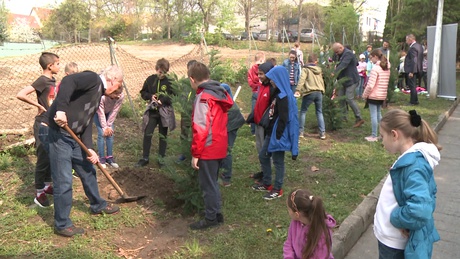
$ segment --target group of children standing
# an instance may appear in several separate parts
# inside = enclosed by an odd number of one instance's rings
[[[371,111],[372,133],[366,140],[377,141],[379,137],[377,133],[378,127],[384,148],[390,153],[401,154],[393,165],[382,189],[374,220],[374,232],[378,240],[379,258],[431,258],[433,243],[440,239],[434,224],[433,214],[436,202],[436,184],[434,180],[433,170],[440,160],[439,146],[436,134],[415,110],[408,112],[397,109],[390,110],[382,118],[381,107],[386,97],[386,90],[388,85],[390,64],[380,48],[369,52],[369,61],[372,65],[366,87],[362,94]],[[315,101],[321,107],[324,85],[320,69],[316,66],[316,56],[312,54],[303,70],[295,92],[288,91],[292,84],[287,73],[293,74],[288,65],[285,69],[268,62],[256,61],[249,73],[257,68],[260,82],[257,99],[249,119],[255,124],[256,145],[262,170],[250,176],[256,180],[253,190],[268,192],[263,198],[268,200],[283,196],[282,187],[284,172],[284,151],[280,155],[272,148],[267,148],[274,141],[279,144],[282,133],[287,128],[288,135],[287,139],[294,140],[299,131],[286,127],[287,123],[296,124],[297,111],[296,100],[290,97],[283,100],[285,94],[303,97],[300,119],[300,129],[303,129],[305,115],[304,102],[306,106]],[[317,197],[305,190],[295,190],[290,193],[287,199],[288,212],[292,220],[288,232],[288,236],[283,249],[284,258],[333,258],[331,251],[332,243],[331,228],[335,226],[335,220],[325,212],[321,198]],[[268,118],[275,113],[274,104],[278,105],[276,128],[270,128],[270,121],[266,123],[265,115],[268,111]],[[288,146],[295,160],[298,153],[296,143],[290,142]],[[271,181],[271,169],[270,160],[274,163],[276,174],[275,185]],[[322,129],[321,116],[317,115],[321,138]],[[263,55],[257,54],[256,59]]]
[[[433,243],[440,239],[434,225],[433,214],[436,202],[436,185],[433,175],[433,168],[439,163],[440,155],[437,137],[429,125],[413,110],[409,112],[394,109],[387,112],[381,119],[377,119],[384,148],[390,153],[401,154],[390,170],[381,192],[374,220],[374,231],[378,241],[380,258],[431,258]],[[203,219],[190,225],[190,229],[199,230],[220,225],[224,223],[218,180],[222,160],[228,156],[236,136],[233,132],[243,125],[242,119],[238,115],[238,122],[229,130],[230,111],[234,105],[230,89],[225,89],[225,85],[210,79],[209,69],[201,62],[194,62],[187,68],[192,90],[197,94],[193,103],[191,124],[192,134],[191,155],[191,167],[198,171],[198,177],[205,204],[205,215]],[[282,188],[285,171],[284,162],[285,151],[291,151],[294,161],[298,155],[299,126],[296,101],[287,69],[262,60],[255,65],[260,83],[254,108],[247,121],[255,124],[255,133],[261,172],[251,176],[257,180],[252,189],[265,192],[264,199],[270,200],[284,196]],[[283,250],[284,258],[332,258],[332,229],[336,223],[333,217],[326,212],[321,198],[303,189],[291,191],[287,199],[287,210],[292,220]],[[17,98],[38,108],[34,129],[37,151],[37,163],[35,173],[36,195],[34,201],[41,207],[50,206],[45,194],[53,194],[46,145],[40,141],[39,133],[45,134],[46,120],[42,120],[56,94],[54,76],[60,69],[59,57],[52,53],[43,53],[39,59],[44,73],[31,86],[27,86],[18,93]],[[164,80],[170,64],[162,58],[156,63],[157,74],[147,78],[141,91],[142,97],[149,101],[144,132],[144,154],[138,165],[142,166],[148,163],[151,135],[157,125],[160,129],[160,157],[165,156],[167,129],[176,126],[164,118],[171,110],[160,111],[162,107],[173,107],[170,97],[173,93],[169,80]],[[324,84],[319,79],[322,71],[316,67],[316,56],[311,55],[295,90],[295,94],[306,98],[306,107],[312,102],[321,103]],[[99,137],[113,137],[113,122],[123,99],[122,92],[116,92],[112,100],[102,100],[95,118]],[[374,90],[388,68],[381,51],[372,51],[369,58],[379,69],[372,70],[368,85],[363,94],[371,103]],[[110,140],[106,141],[109,146],[106,157],[103,152],[104,145],[99,143],[98,136],[99,156],[101,162],[117,167],[112,155]],[[271,160],[275,167],[275,180],[272,184]],[[37,95],[37,102],[27,96],[34,91]],[[78,67],[71,65],[76,70],[65,73],[77,73]],[[324,125],[320,125],[320,138],[323,129]]]

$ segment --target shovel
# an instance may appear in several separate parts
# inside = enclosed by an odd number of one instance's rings
[[[98,160],[97,164],[96,164],[119,194],[122,197],[113,202],[116,203],[124,203],[136,201],[146,197],[146,195],[138,196],[128,196],[119,186],[107,171],[105,168],[104,169]],[[64,128],[80,146],[86,153],[89,156],[93,155],[92,154],[84,144],[66,124]]]

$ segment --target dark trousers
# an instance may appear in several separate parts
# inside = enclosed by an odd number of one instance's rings
[[[232,151],[237,135],[238,128],[234,130],[229,132],[228,133],[228,144],[227,157],[222,160],[222,164],[221,167],[223,172],[223,177],[226,182],[230,182],[232,174]]]
[[[257,92],[253,92],[251,100],[251,106],[252,104],[251,112],[255,111],[254,110],[255,105],[258,97],[258,93]],[[251,125],[251,134],[254,135],[255,133],[255,126],[257,126],[253,123],[249,124]]]
[[[396,249],[389,247],[378,241],[379,257],[379,259],[403,259],[405,258],[404,254],[404,250]]]
[[[148,160],[149,158],[150,151],[153,133],[157,125],[158,125],[159,130],[159,150],[158,152],[161,158],[165,156],[165,154],[167,146],[167,140],[166,142],[167,137],[168,129],[167,127],[163,127],[159,113],[150,113],[149,118],[149,120],[147,124],[144,132],[143,143],[143,158]]]
[[[410,103],[413,104],[418,104],[418,98],[416,88],[416,83],[418,75],[417,73],[413,74],[413,77],[411,78],[409,77],[409,73],[407,73],[406,76],[407,76],[407,80],[406,81],[410,91]]]
[[[49,155],[48,154],[45,145],[46,143],[42,143],[40,140],[40,129],[42,135],[48,135],[47,129],[48,127],[41,129],[40,128],[41,123],[41,119],[36,119],[34,123],[33,127],[35,142],[37,160],[35,170],[35,189],[43,189],[45,186],[45,182],[51,182],[51,175]],[[42,139],[46,139],[48,137],[41,136]]]
[[[221,196],[218,181],[218,176],[221,160],[207,160],[199,159],[198,164],[199,168],[198,173],[198,179],[202,193],[204,201],[205,209],[205,218],[212,221],[216,219],[216,214],[221,212]]]

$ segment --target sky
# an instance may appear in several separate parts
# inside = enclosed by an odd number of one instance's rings
[[[9,12],[18,14],[29,15],[32,8],[33,7],[45,7],[52,6],[56,7],[57,6],[65,0],[63,0],[0,0],[0,4],[2,1],[4,2],[7,9],[9,9]]]

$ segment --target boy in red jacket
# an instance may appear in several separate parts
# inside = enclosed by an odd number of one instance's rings
[[[192,117],[192,137],[191,152],[192,156],[191,165],[193,169],[198,170],[198,180],[203,194],[205,209],[205,218],[190,225],[190,229],[199,230],[216,226],[223,223],[223,216],[221,212],[221,198],[218,181],[219,166],[223,158],[227,156],[228,137],[227,134],[227,111],[232,107],[233,103],[232,99],[219,82],[210,80],[210,71],[204,64],[197,62],[189,68],[188,73],[192,88],[197,91],[193,106]]]
[[[248,84],[251,88],[252,92],[252,97],[251,101],[252,107],[251,113],[254,109],[255,105],[258,95],[258,90],[261,85],[261,83],[258,77],[258,73],[259,65],[265,62],[265,56],[264,52],[257,52],[255,56],[254,64],[253,65],[248,72],[247,76]],[[252,135],[255,135],[256,125],[253,123],[251,123],[251,131]]]

